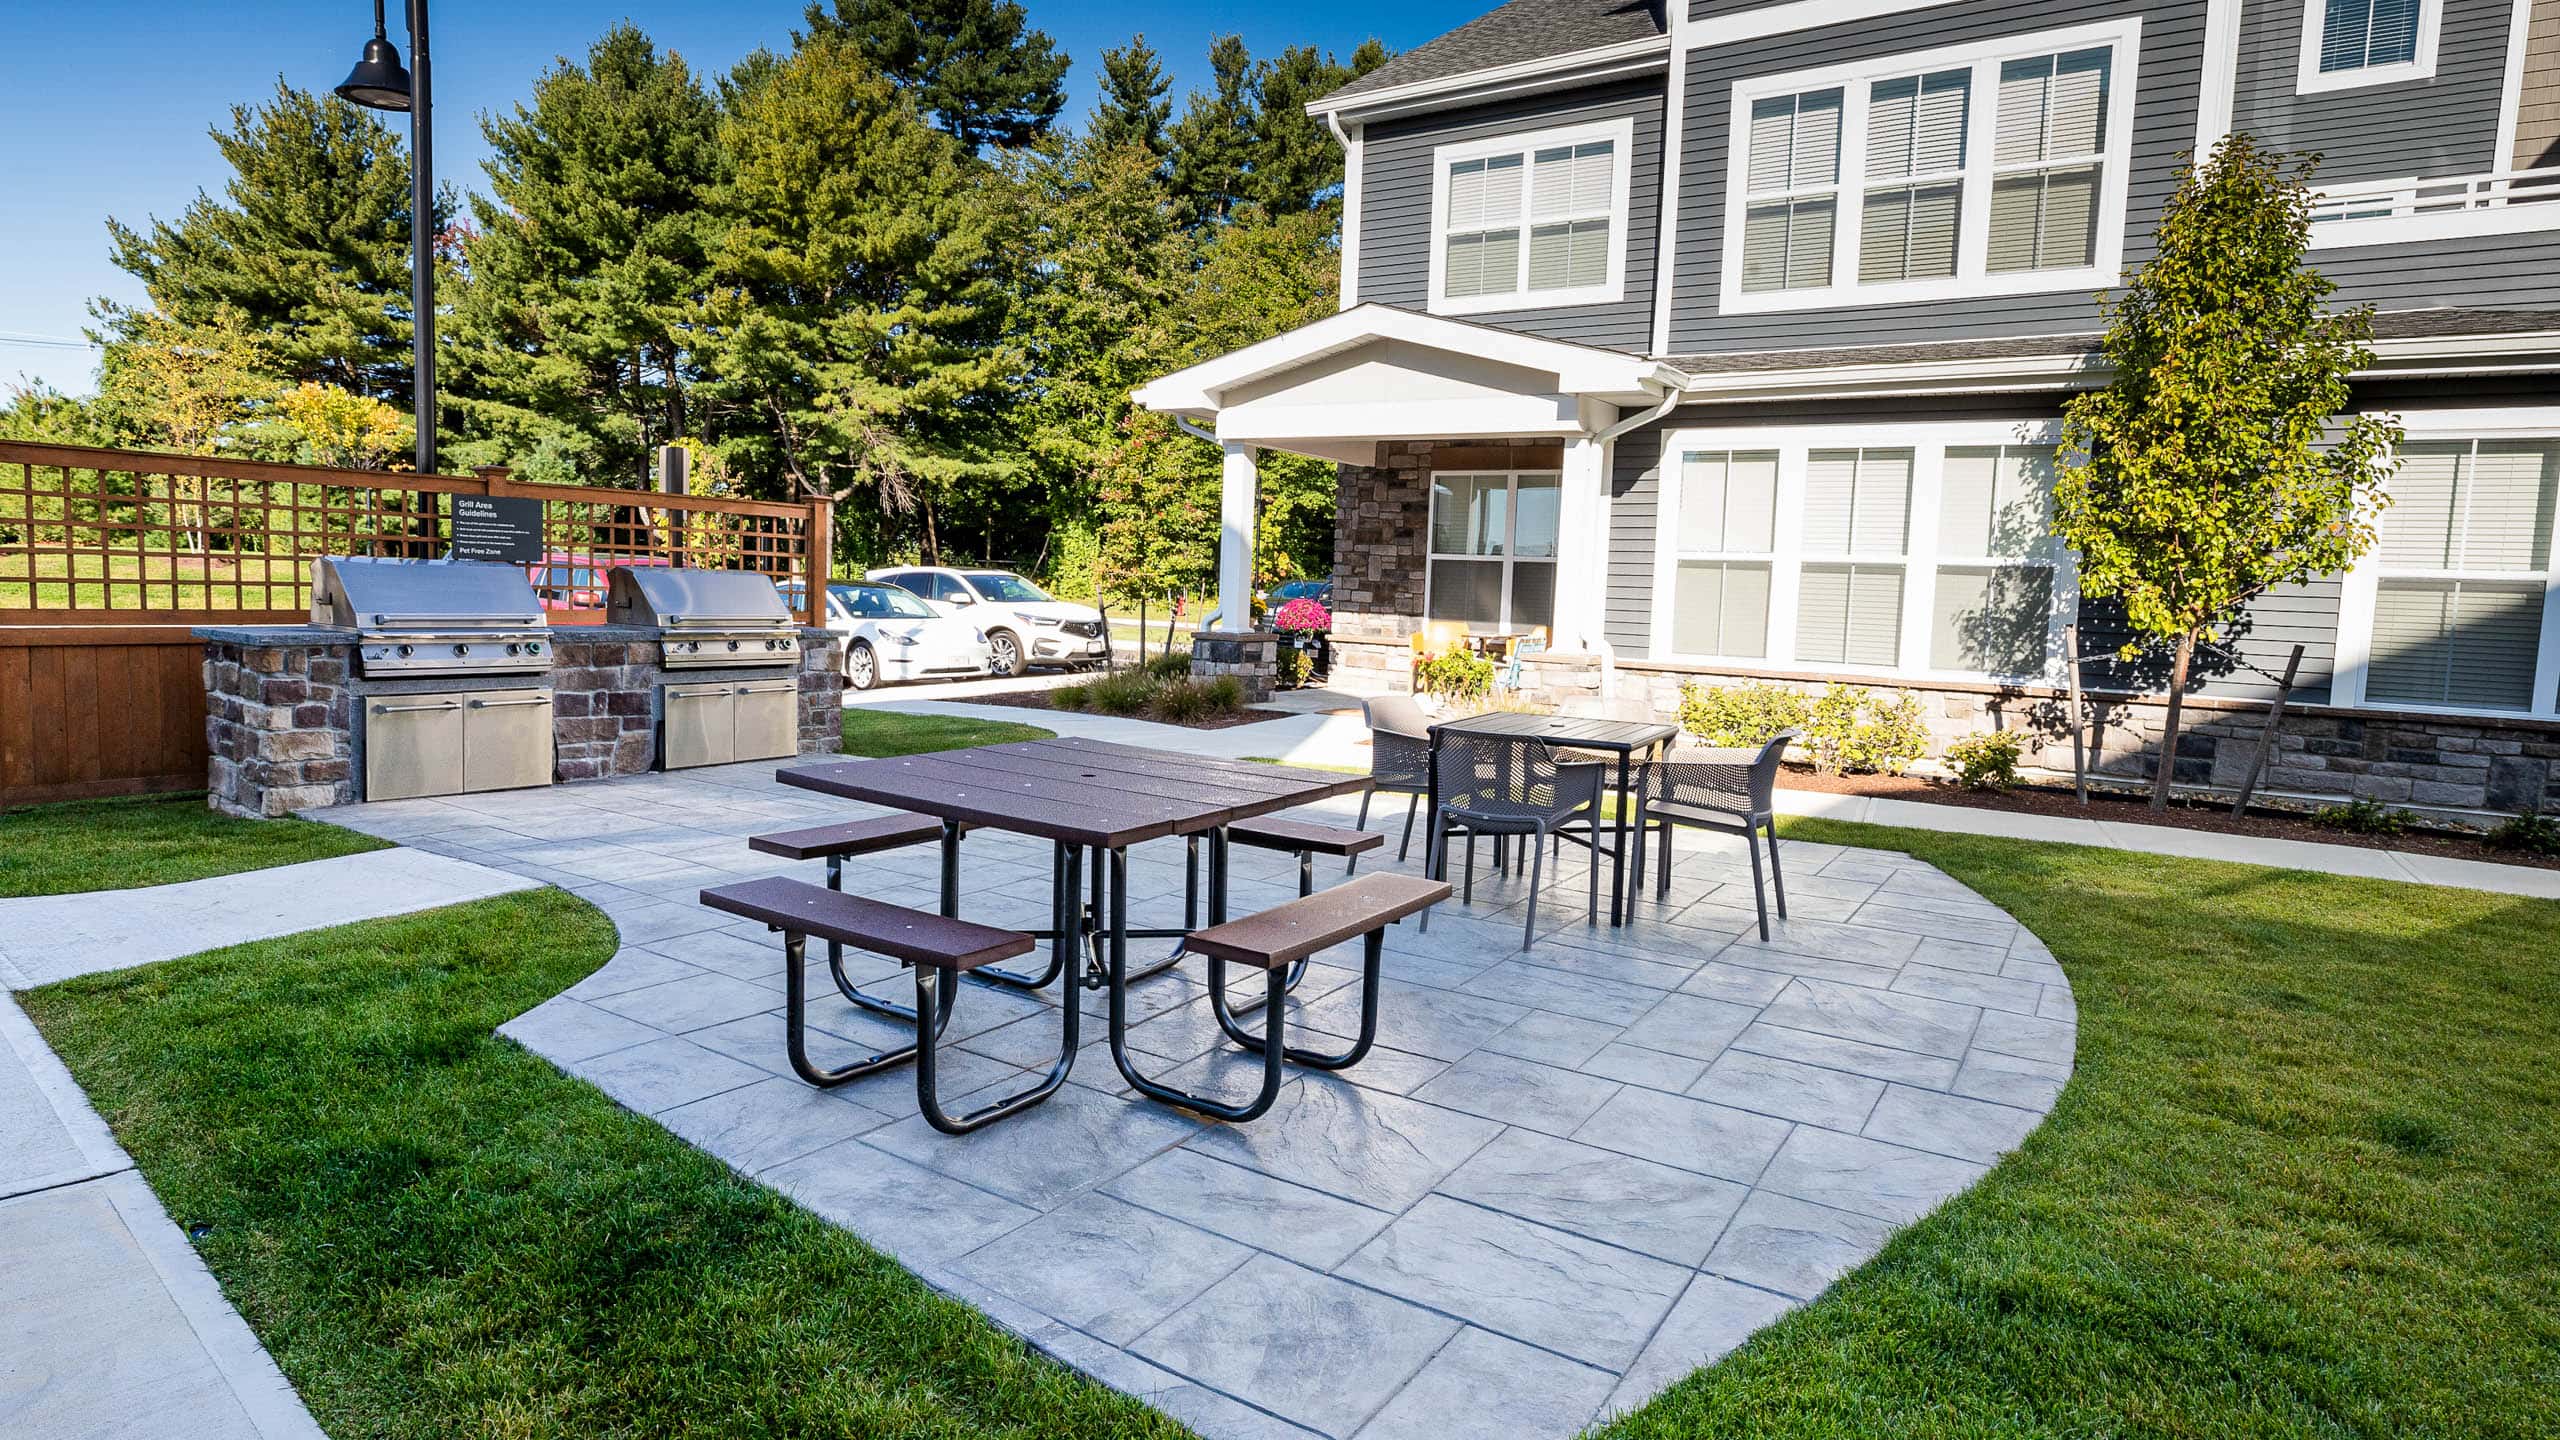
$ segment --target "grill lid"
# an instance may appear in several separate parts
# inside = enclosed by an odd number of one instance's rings
[[[781,630],[793,626],[793,619],[771,578],[753,571],[694,569],[659,566],[617,567],[609,573],[608,622],[672,629]]]
[[[544,613],[523,569],[495,562],[397,559],[350,556],[320,558],[313,566],[311,622],[315,625],[371,632],[478,630],[544,626]]]

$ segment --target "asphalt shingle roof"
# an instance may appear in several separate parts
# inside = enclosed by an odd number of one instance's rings
[[[1657,0],[1513,0],[1508,4],[1398,56],[1379,69],[1340,88],[1330,98],[1349,98],[1415,82],[1449,78],[1480,70],[1665,35]]]

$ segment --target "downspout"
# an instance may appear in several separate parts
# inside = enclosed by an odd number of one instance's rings
[[[1597,434],[1593,440],[1604,447],[1630,432],[1659,420],[1676,408],[1683,397],[1683,391],[1676,386],[1665,389],[1655,404],[1633,416],[1625,417]],[[1598,637],[1595,647],[1601,661],[1601,692],[1605,706],[1615,694],[1615,677],[1614,648],[1604,636]],[[1604,534],[1597,537],[1602,556],[1607,555],[1608,537]],[[1608,484],[1609,476],[1603,475],[1603,485]],[[1654,382],[1642,382],[1651,390]]]
[[[1361,239],[1361,150],[1358,142],[1345,127],[1338,111],[1328,110],[1324,116],[1328,129],[1342,149],[1344,160],[1344,182],[1339,241],[1338,309],[1348,310],[1358,303],[1358,255]]]
[[[1169,416],[1180,431],[1215,445],[1224,445],[1218,435],[1213,431],[1204,428],[1180,415]],[[1222,619],[1223,609],[1214,609],[1202,616],[1195,626],[1195,630],[1209,630]]]

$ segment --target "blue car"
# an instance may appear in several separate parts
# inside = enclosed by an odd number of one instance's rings
[[[1311,598],[1331,609],[1332,581],[1311,579],[1287,582],[1277,587],[1270,593],[1269,602],[1274,607],[1294,599]]]

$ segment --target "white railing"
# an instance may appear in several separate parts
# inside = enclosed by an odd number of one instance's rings
[[[2456,177],[2358,182],[2322,188],[2310,216],[2315,226],[2329,223],[2472,216],[2482,212],[2560,200],[2560,166]]]

